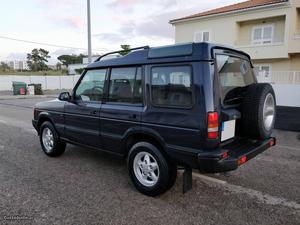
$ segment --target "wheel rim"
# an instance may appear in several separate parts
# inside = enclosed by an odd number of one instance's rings
[[[54,139],[52,131],[48,128],[44,128],[42,135],[42,141],[45,148],[47,152],[48,152],[52,151],[54,143]]]
[[[273,95],[269,93],[266,97],[264,104],[263,111],[263,115],[264,125],[265,129],[269,131],[272,127],[274,121],[275,111],[275,101]]]
[[[133,164],[134,171],[135,175],[139,182],[145,186],[149,187],[153,187],[158,182],[159,176],[159,168],[158,164],[156,160],[150,153],[146,152],[140,152],[135,156]]]

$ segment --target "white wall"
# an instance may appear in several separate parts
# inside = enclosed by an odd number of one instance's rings
[[[300,107],[300,85],[284,84],[272,84],[273,88],[275,92],[276,97],[277,105],[283,106]]]
[[[44,90],[65,89],[72,89],[75,85],[80,76],[81,75],[67,76],[12,76],[14,75],[6,76],[2,76],[1,74],[0,79],[0,91],[7,90],[12,90],[12,82],[14,81],[25,82],[27,85],[32,83],[39,84],[37,83],[42,84],[42,89]]]
[[[74,87],[80,76],[79,74],[74,76],[0,76],[0,91],[7,90],[12,90],[12,81],[19,81],[24,82],[28,84],[33,83],[41,83],[43,90],[48,90],[48,89],[52,90],[57,89],[71,89]],[[300,107],[300,85],[294,84],[272,84],[275,91],[277,101],[277,105],[285,106],[289,106]]]

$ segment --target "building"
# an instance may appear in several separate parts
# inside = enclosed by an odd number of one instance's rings
[[[259,70],[258,77],[259,81],[280,83],[285,84],[300,84],[300,0],[251,0],[223,7],[173,20],[169,21],[175,28],[175,42],[178,43],[195,41],[196,42],[207,41],[229,45],[246,52],[250,55],[257,70]]]
[[[5,63],[13,70],[29,70],[29,68],[27,62],[24,60],[13,60],[4,62]]]

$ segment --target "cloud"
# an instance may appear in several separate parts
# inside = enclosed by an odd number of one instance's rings
[[[11,53],[7,55],[6,60],[14,59],[15,60],[25,60],[27,56],[27,53],[21,52],[15,52]]]
[[[134,5],[135,4],[145,2],[141,0],[115,0],[111,2],[105,5],[107,5],[107,6],[112,8],[119,7],[130,7]]]
[[[82,51],[74,49],[58,48],[60,49],[57,49],[51,52],[50,54],[54,56],[67,55],[75,54],[79,54],[83,52]]]
[[[42,10],[45,11],[45,16],[56,25],[59,24],[70,28],[77,29],[81,29],[84,27],[85,23],[85,18],[86,17],[82,16],[85,12],[86,8],[86,3],[82,1],[78,0],[36,0]]]
[[[83,18],[78,16],[72,16],[68,17],[60,18],[60,20],[64,22],[67,26],[69,26],[73,28],[79,29],[83,29],[85,24],[85,22]]]
[[[113,33],[106,33],[96,34],[92,36],[104,42],[105,42],[109,44],[114,44],[119,45],[130,38],[133,35],[124,34],[117,32]]]

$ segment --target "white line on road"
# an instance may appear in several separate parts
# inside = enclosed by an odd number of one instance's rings
[[[7,124],[7,122],[3,120],[0,120],[0,123]]]
[[[199,178],[205,182],[209,185],[211,181],[212,182],[218,184],[224,187],[224,188],[232,193],[239,194],[246,194],[252,198],[256,199],[260,202],[265,204],[274,205],[279,205],[291,208],[298,210],[300,210],[300,204],[294,201],[290,201],[284,198],[269,195],[259,191],[253,189],[247,188],[237,185],[230,184],[225,181],[217,179],[212,177],[206,176],[201,174],[193,173],[193,176]]]
[[[198,173],[193,173],[193,176],[198,178],[202,179],[216,183],[221,184],[223,185],[227,183],[228,182],[219,179],[208,176],[203,175]]]

